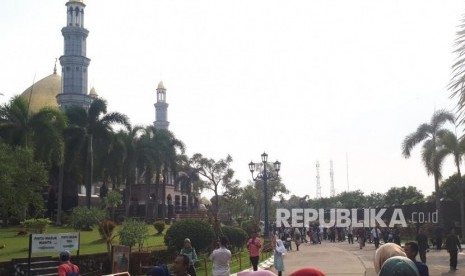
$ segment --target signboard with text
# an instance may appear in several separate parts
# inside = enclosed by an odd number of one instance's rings
[[[59,252],[65,250],[72,251],[79,250],[79,233],[61,233],[57,234],[31,234],[31,246],[30,248],[32,253],[47,252]]]

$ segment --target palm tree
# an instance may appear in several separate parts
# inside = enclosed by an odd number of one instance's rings
[[[109,145],[110,135],[113,132],[112,125],[118,124],[129,127],[128,119],[126,115],[117,112],[107,113],[107,104],[105,100],[98,98],[96,98],[92,103],[87,111],[84,108],[76,106],[70,108],[66,110],[66,113],[72,126],[77,129],[76,132],[80,132],[80,137],[74,137],[74,138],[85,142],[87,149],[85,156],[86,164],[86,174],[87,176],[85,181],[86,185],[86,204],[88,208],[90,208],[91,202],[91,187],[93,179],[94,162],[94,149],[93,151],[94,139],[99,148],[101,149]],[[85,144],[82,142],[81,146]]]
[[[448,88],[451,93],[451,97],[458,97],[458,117],[461,118],[458,123],[463,124],[465,121],[464,113],[465,103],[465,16],[462,20],[459,31],[457,31],[455,43],[456,48],[454,52],[457,54],[456,62],[452,66],[452,77],[449,83]]]
[[[65,115],[60,110],[49,108],[44,108],[35,113],[29,112],[29,106],[27,101],[19,96],[11,98],[9,103],[0,107],[0,137],[2,137],[12,145],[25,147],[26,149],[32,147],[34,150],[35,159],[46,163],[48,168],[59,167],[58,186],[58,190],[57,223],[60,224],[61,208],[61,194],[63,182],[62,175],[62,168],[64,160],[64,153],[65,149],[63,132],[66,127],[67,123]],[[56,170],[51,170],[51,175],[53,175]]]
[[[465,152],[465,138],[459,139],[457,137],[454,133],[446,129],[444,129],[439,132],[440,155],[452,155],[454,158],[454,162],[456,166],[457,170],[457,174],[460,180],[459,184],[460,202],[460,215],[462,234],[463,238],[465,235],[465,225],[464,202],[464,197],[463,184],[460,166],[462,160],[462,156]]]
[[[0,137],[2,137],[11,145],[34,149],[35,158],[40,161],[44,162],[49,166],[62,164],[63,160],[64,143],[62,133],[66,125],[66,119],[63,113],[56,109],[48,108],[44,108],[35,113],[30,113],[27,101],[19,96],[11,98],[9,103],[5,104],[0,107]]]
[[[434,113],[429,124],[424,123],[419,126],[416,131],[408,135],[404,140],[402,146],[402,153],[405,158],[409,158],[412,150],[417,144],[423,142],[422,159],[428,175],[433,174],[434,178],[436,196],[435,201],[439,219],[440,225],[443,226],[442,214],[440,206],[439,181],[441,178],[441,172],[442,162],[445,155],[439,153],[438,150],[439,134],[444,124],[448,122],[454,123],[454,115],[444,110],[439,110]]]
[[[123,178],[126,186],[126,190],[125,197],[126,195],[125,208],[125,214],[127,218],[129,216],[130,206],[132,195],[132,187],[136,182],[137,173],[136,172],[138,156],[138,150],[137,150],[139,138],[139,132],[144,128],[140,126],[133,127],[135,128],[130,127],[127,131],[121,130],[118,134],[121,138],[124,143],[125,149],[125,157],[123,163]]]
[[[177,173],[177,161],[178,149],[182,155],[184,154],[185,148],[184,143],[176,138],[173,133],[164,129],[160,129],[162,130],[158,130],[155,140],[159,145],[162,163],[161,171],[163,176],[162,187],[162,198],[161,202],[162,206],[162,218],[166,218],[166,186],[168,178],[168,174],[175,176]]]
[[[179,140],[175,138],[174,134],[167,130],[163,129],[158,129],[153,126],[148,126],[145,131],[140,140],[140,150],[146,152],[139,157],[145,176],[145,181],[147,185],[147,193],[146,216],[148,219],[148,202],[150,202],[150,183],[155,175],[155,183],[154,202],[158,202],[158,199],[160,188],[162,188],[161,193],[162,214],[163,218],[166,214],[165,202],[166,198],[166,184],[168,180],[168,173],[175,175],[176,168],[177,152],[179,149],[183,154],[184,150],[184,144]],[[160,184],[161,178],[162,180],[161,185]],[[155,207],[154,211],[158,209]]]

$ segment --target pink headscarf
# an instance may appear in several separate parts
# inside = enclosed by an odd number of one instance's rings
[[[374,262],[374,266],[376,274],[378,274],[379,273],[384,262],[391,257],[397,256],[401,256],[406,257],[406,255],[402,247],[394,243],[386,243],[378,248],[375,253]]]
[[[244,271],[237,273],[237,276],[278,276],[272,272],[268,270],[258,270],[256,271]]]
[[[309,268],[303,268],[293,272],[288,276],[325,276],[325,274],[319,270],[315,268],[307,267]]]

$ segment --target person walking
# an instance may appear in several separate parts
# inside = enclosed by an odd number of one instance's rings
[[[371,231],[371,235],[373,238],[373,240],[376,250],[379,246],[380,242],[380,238],[382,234],[381,230],[379,229],[378,225],[372,229]]]
[[[347,230],[348,243],[351,244],[355,243],[354,242],[353,235],[353,229],[351,225],[350,225]]]
[[[363,227],[359,227],[357,230],[357,239],[359,244],[359,248],[362,249],[365,245],[365,239],[366,235],[365,230]]]
[[[274,267],[278,272],[278,276],[282,276],[282,273],[284,270],[283,254],[285,254],[286,250],[286,249],[282,240],[278,239],[277,241],[276,239],[276,245],[273,253],[274,259]]]
[[[78,276],[79,274],[79,268],[78,266],[71,263],[70,258],[70,252],[66,250],[67,251],[64,251],[60,252],[59,257],[61,263],[58,267],[58,276]]]
[[[189,238],[185,238],[184,243],[184,247],[180,250],[180,254],[183,255],[187,256],[189,259],[189,263],[188,274],[192,276],[196,276],[195,262],[197,261],[197,256],[195,248],[192,247],[191,241]]]
[[[419,254],[421,262],[426,263],[426,253],[429,247],[428,243],[428,239],[426,235],[424,234],[424,230],[420,229],[417,236],[416,235],[416,239],[419,249]]]
[[[257,237],[257,233],[255,232],[256,233],[252,233],[251,237],[248,241],[247,244],[247,248],[249,252],[249,258],[253,268],[253,271],[257,271],[258,269],[259,254],[260,254],[261,243],[259,239]]]
[[[215,249],[208,258],[212,261],[212,276],[229,276],[230,274],[230,261],[232,256],[231,251],[227,249],[229,242],[227,238],[223,236],[223,237],[220,238],[219,243],[219,248]]]
[[[458,250],[462,251],[460,242],[456,234],[455,233],[455,229],[451,227],[450,234],[446,237],[445,246],[450,256],[450,271],[453,271],[457,270],[457,264]]]
[[[301,234],[299,229],[297,228],[295,228],[294,235],[294,241],[296,245],[296,250],[299,251],[299,247],[301,243]]]

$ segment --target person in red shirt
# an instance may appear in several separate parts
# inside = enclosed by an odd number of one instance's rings
[[[257,271],[258,270],[259,252],[260,254],[261,243],[259,238],[257,238],[257,233],[253,233],[247,243],[247,248],[249,252],[249,255],[250,261],[253,267],[253,271]]]
[[[79,266],[75,265],[70,262],[70,252],[68,251],[62,251],[59,256],[61,264],[58,268],[58,276],[78,276],[79,274]]]

